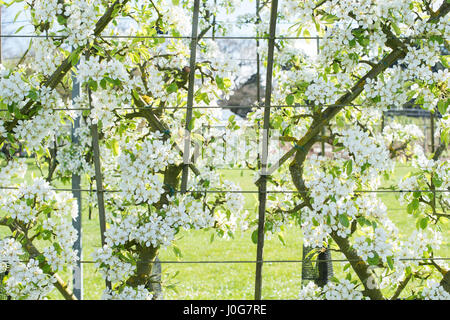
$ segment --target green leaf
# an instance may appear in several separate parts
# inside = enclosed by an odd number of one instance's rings
[[[379,259],[380,261],[378,254],[375,252],[373,257],[371,259],[369,256],[367,262],[368,260],[369,265],[378,265],[379,263]]]
[[[388,256],[387,259],[387,263],[390,269],[393,270],[394,268],[394,263],[393,258],[392,256]]]
[[[80,57],[78,53],[79,52],[73,52],[70,57],[71,65],[74,66],[78,63]]]
[[[118,141],[114,139],[111,144],[113,153],[116,157],[119,153],[119,145]]]
[[[443,180],[439,177],[435,175],[434,175],[432,179],[432,181],[435,187],[439,187],[438,188],[442,186],[443,182]]]
[[[284,239],[284,235],[281,233],[279,233],[278,236],[278,238],[283,245],[286,246],[285,240]]]
[[[53,208],[51,206],[47,205],[45,205],[43,210],[43,214],[47,215],[51,213],[53,210]]]
[[[136,100],[140,100],[141,99],[138,93],[134,90],[132,90],[132,93],[134,97]]]
[[[254,230],[251,236],[251,239],[254,244],[257,244],[258,240],[258,229]]]
[[[13,20],[13,22],[16,22],[19,16],[22,12],[23,11],[19,10],[18,11],[15,16]],[[3,2],[4,1],[0,1],[0,6]],[[18,1],[14,1],[12,2],[16,2]]]
[[[293,105],[295,99],[294,95],[291,94],[286,97],[286,101],[287,105],[291,106],[292,105]]]
[[[219,89],[224,90],[225,90],[225,86],[224,79],[218,76],[215,77],[216,83]]]
[[[19,27],[14,33],[16,34],[20,32],[25,26],[26,25],[23,25]]]
[[[107,83],[106,79],[102,79],[100,82],[100,87],[101,85],[102,89],[106,90],[107,86],[106,88]]]
[[[180,258],[184,257],[183,256],[180,249],[177,246],[173,245],[173,250],[176,256],[176,257]]]
[[[408,204],[407,209],[407,213],[410,214],[411,214],[416,211],[419,207],[419,201],[416,197],[412,202]]]
[[[344,121],[343,117],[339,116],[338,115],[335,119],[337,126],[341,128],[345,127],[345,119]]]
[[[361,168],[361,173],[363,173],[366,169],[370,167],[370,165],[367,161]]]
[[[427,217],[423,218],[422,218],[419,223],[420,228],[422,229],[426,229],[426,228],[428,224],[429,218]]]
[[[443,130],[441,134],[442,141],[447,145],[449,144],[450,140],[450,130]]]
[[[60,243],[55,242],[54,241],[53,246],[55,249],[57,253],[61,253],[62,251],[62,249],[60,245],[58,244]]]
[[[444,42],[444,40],[442,36],[438,35],[432,35],[429,37],[429,41],[438,42],[439,44],[443,44]]]
[[[338,63],[334,62],[332,66],[333,68],[334,73],[337,73],[335,74],[339,73],[339,67]]]
[[[192,131],[195,125],[195,120],[197,119],[193,118],[192,118],[188,126],[188,130],[191,131]]]
[[[34,90],[30,90],[28,94],[28,97],[34,101],[37,101],[38,97],[38,95],[37,91],[33,89]]]
[[[166,91],[170,94],[176,92],[177,92],[178,88],[177,84],[173,82],[173,83],[170,84],[166,89]]]
[[[339,216],[339,220],[341,224],[345,227],[349,227],[350,223],[349,222],[348,216],[345,214],[340,214]]]
[[[354,39],[356,38],[352,39],[349,41],[349,45],[351,48],[355,46],[356,44],[356,39]]]
[[[90,80],[88,81],[89,87],[92,91],[97,91],[98,87],[98,83],[97,82],[93,80]]]
[[[312,220],[313,225],[315,226],[319,226],[319,224],[317,220],[316,221],[315,217],[313,217]]]
[[[360,225],[362,228],[366,223],[366,219],[363,217],[359,217],[358,216],[357,221]]]
[[[351,159],[347,161],[346,162],[346,170],[347,176],[350,176],[352,172],[352,161]]]
[[[439,112],[443,115],[445,114],[448,107],[449,101],[450,100],[444,101],[445,100],[440,100],[437,105],[438,107]]]
[[[65,19],[64,16],[60,15],[58,15],[57,18],[58,23],[61,25],[65,25],[67,21],[66,17]]]
[[[401,31],[397,24],[396,24],[393,22],[391,22],[391,24],[396,34],[396,35],[400,35],[401,33]]]

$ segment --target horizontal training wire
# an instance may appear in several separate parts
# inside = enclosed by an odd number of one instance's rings
[[[361,107],[365,107],[368,109],[374,109],[377,107],[367,107],[367,105],[357,104],[322,104],[316,105],[296,104],[291,105],[271,105],[271,108],[313,108],[318,107],[332,108]],[[197,109],[235,109],[243,108],[245,109],[252,108],[263,109],[267,107],[261,106],[256,105],[250,106],[246,105],[240,106],[220,106],[210,105],[208,106],[192,106],[192,108]],[[159,107],[145,106],[147,107],[125,107],[113,108],[114,111],[119,110],[153,110],[176,109],[187,109],[187,106]],[[93,109],[87,108],[52,108],[49,110],[58,111],[88,111]],[[0,112],[4,112],[9,111],[8,109],[0,109]],[[399,111],[403,111],[410,112],[408,109],[400,109]],[[420,106],[423,104],[414,104],[413,106]],[[424,109],[423,112],[427,112]],[[396,111],[396,109],[391,109]]]
[[[138,260],[135,262],[139,263],[158,264],[156,263],[173,264],[245,264],[268,263],[305,263],[328,262],[355,262],[364,261],[361,259],[316,259],[312,260],[306,259],[301,260],[213,260],[183,261],[172,260],[162,261],[154,261]],[[396,260],[401,261],[427,261],[425,260],[434,261],[450,261],[450,257],[438,257],[436,258],[401,258]],[[98,263],[97,261],[87,260],[81,260],[80,263],[89,264],[93,264]],[[4,262],[8,262],[5,260],[0,260],[0,261]],[[20,262],[28,262],[24,260]]]
[[[167,36],[163,35],[157,36],[152,36],[110,35],[101,35],[96,38],[115,39],[140,39],[144,40],[149,39],[193,39],[197,39],[197,37],[193,38],[190,36]],[[228,39],[233,40],[272,40],[271,37],[257,36],[203,36],[202,39],[207,39],[224,40]],[[0,38],[42,38],[63,39],[68,37],[68,35],[21,35],[5,34],[1,34]],[[276,36],[272,39],[278,40],[310,40],[325,39],[324,37],[316,36]],[[420,39],[424,40],[431,39],[435,39],[432,37],[398,37],[398,39]],[[331,39],[334,37],[331,36],[326,39]]]
[[[252,194],[265,193],[275,194],[282,193],[296,194],[307,193],[311,191],[277,190],[268,190],[264,192],[261,192],[257,190],[226,190],[222,191],[210,190],[187,190],[186,193],[212,193],[210,194],[227,193]],[[450,190],[387,190],[380,189],[382,190],[355,190],[351,193],[412,193],[416,192],[421,193],[445,193],[450,192]],[[91,189],[93,190],[85,189],[57,188],[52,188],[53,191],[64,191],[71,192],[69,191],[86,192],[94,192],[113,193],[117,193],[124,192],[121,190],[101,190]],[[0,186],[0,189],[9,190],[18,190],[19,187]],[[170,193],[183,193],[182,191],[178,190],[171,190]]]
[[[300,263],[323,262],[355,262],[362,261],[359,259],[318,259],[312,260],[305,259],[301,260],[240,260],[213,260],[207,261],[203,260],[195,261],[159,261],[159,263],[174,264],[243,264],[266,263]],[[420,261],[425,260],[442,261],[446,261],[450,260],[450,257],[440,257],[436,258],[403,258],[397,260],[404,261]],[[158,263],[158,261],[138,261],[136,262],[145,263]],[[81,263],[97,263],[94,261],[81,261]]]

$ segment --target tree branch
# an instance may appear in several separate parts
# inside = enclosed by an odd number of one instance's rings
[[[398,286],[395,293],[394,294],[391,298],[390,300],[395,300],[399,297],[401,293],[405,288],[407,284],[408,284],[412,277],[412,274],[409,274]]]

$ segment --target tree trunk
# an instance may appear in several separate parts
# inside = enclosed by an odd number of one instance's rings
[[[129,278],[127,284],[133,287],[138,287],[136,286],[144,285],[147,289],[151,289],[151,282],[152,272],[154,261],[157,255],[159,248],[154,248],[153,246],[147,247],[138,245],[137,250],[139,255],[136,268],[136,275]]]

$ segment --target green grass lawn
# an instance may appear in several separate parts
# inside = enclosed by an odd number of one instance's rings
[[[164,299],[252,299],[254,295],[254,282],[255,264],[163,264],[163,279],[166,284],[175,284],[176,290],[168,289],[164,292]],[[212,231],[184,231],[179,234],[176,243],[183,253],[182,261],[256,260],[256,246],[251,240],[251,231],[237,233],[234,239],[229,240],[216,238],[211,244],[210,240]],[[301,263],[266,263],[263,268],[263,285],[262,298],[267,299],[296,299],[301,286]],[[300,260],[302,256],[302,237],[300,228],[293,226],[287,226],[284,232],[286,246],[280,242],[276,236],[266,239],[264,250],[264,260]],[[83,260],[92,260],[91,253],[100,246],[100,239],[98,217],[95,211],[90,221],[87,210],[83,207]],[[405,234],[410,234],[415,228],[415,222],[399,204],[393,193],[379,195],[388,208],[390,217]],[[84,266],[84,299],[100,299],[104,287],[104,281],[94,265],[87,262]],[[252,172],[245,170],[223,170],[228,179],[240,184],[243,190],[256,190],[252,177]],[[251,214],[256,214],[257,199],[255,194],[245,194],[246,202],[245,206]],[[406,174],[412,168],[402,165],[397,170],[391,180],[385,183],[386,186],[398,181],[400,177]],[[160,260],[165,261],[173,261],[177,260],[172,247],[160,251]],[[450,256],[450,246],[447,231],[445,244],[437,254],[439,256]],[[337,276],[342,273],[343,263],[334,263],[334,269]],[[39,174],[36,168],[27,173],[27,179],[31,178],[32,173]],[[56,290],[50,298],[62,299]],[[70,281],[69,271],[61,275]],[[333,258],[338,259],[342,257],[338,254],[333,252]],[[6,231],[0,229],[0,235]]]

